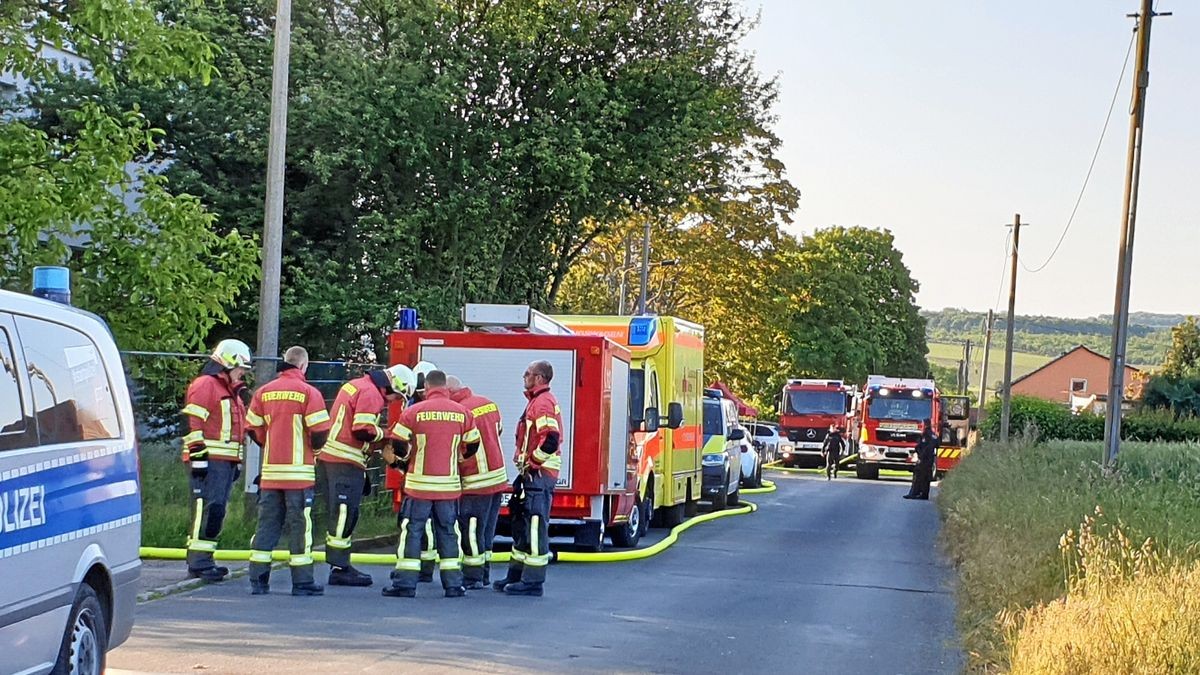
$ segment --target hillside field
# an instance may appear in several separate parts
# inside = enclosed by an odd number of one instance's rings
[[[955,369],[962,354],[962,347],[958,344],[928,342],[929,351],[928,359],[931,363]],[[1013,379],[1017,378],[1032,371],[1051,360],[1052,357],[1024,352],[1014,352],[1013,365]],[[1003,378],[1004,354],[1002,346],[1003,336],[1001,336],[1001,345],[993,344],[988,369],[989,389],[993,389]],[[978,384],[980,358],[982,354],[982,346],[976,347],[973,344],[972,357],[971,390],[977,390]]]

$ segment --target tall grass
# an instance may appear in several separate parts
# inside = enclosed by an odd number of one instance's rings
[[[142,546],[180,548],[185,547],[193,516],[192,501],[187,473],[180,459],[178,443],[164,442],[142,443],[140,458],[143,495]],[[244,495],[244,477],[233,486],[219,542],[223,549],[248,549],[257,524],[257,512],[253,497],[248,501]],[[396,532],[396,522],[386,499],[378,496],[364,501],[354,536],[355,539]],[[325,520],[323,502],[319,494],[313,512],[315,533],[324,532]],[[324,536],[318,533],[314,538],[314,545],[323,546]],[[281,542],[280,547],[286,547],[286,542]]]
[[[1069,530],[1060,541],[1067,595],[1046,605],[1038,605],[1011,618],[1007,639],[1013,674],[1082,675],[1091,673],[1182,674],[1200,672],[1200,564],[1189,565],[1158,551],[1149,538],[1139,544],[1128,539],[1119,524],[1106,523],[1102,509],[1096,508],[1096,517],[1086,517],[1078,533]]]
[[[1117,471],[1109,477],[1100,466],[1101,449],[1098,443],[1052,442],[1047,444],[1006,447],[984,444],[965,459],[943,482],[939,504],[944,518],[943,535],[944,546],[959,568],[959,624],[971,672],[995,672],[1009,667],[1012,654],[1005,637],[1011,637],[1012,617],[1040,604],[1047,605],[1068,593],[1071,576],[1065,571],[1060,543],[1064,534],[1094,514],[1097,506],[1122,528],[1123,535],[1138,543],[1149,538],[1183,565],[1197,558],[1194,542],[1200,541],[1200,444],[1124,444]]]

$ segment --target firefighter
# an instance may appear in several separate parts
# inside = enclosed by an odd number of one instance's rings
[[[939,436],[934,430],[931,420],[927,419],[923,422],[922,433],[916,447],[918,458],[917,466],[914,468],[912,482],[909,493],[904,495],[904,499],[914,499],[925,500],[929,498],[930,485],[940,441]]]
[[[321,393],[305,380],[309,354],[303,347],[293,346],[286,350],[277,378],[257,389],[247,414],[247,423],[256,441],[263,447],[256,533],[252,539],[249,571],[252,595],[268,594],[272,552],[285,530],[288,534],[292,585],[291,594],[295,596],[318,596],[323,594],[323,587],[315,583],[313,571],[311,513],[314,495],[315,473],[315,455],[326,443],[330,428],[330,419]]]
[[[447,385],[451,400],[458,402],[470,411],[481,438],[480,449],[473,457],[464,459],[459,466],[462,489],[458,519],[460,531],[465,540],[464,570],[464,585],[467,590],[484,589],[490,582],[490,561],[493,541],[503,493],[508,490],[508,477],[500,439],[503,432],[501,415],[497,405],[485,397],[475,394],[456,377],[449,375]]]
[[[198,377],[187,388],[183,413],[187,419],[189,432],[183,438],[182,458],[188,469],[194,509],[192,525],[187,544],[187,569],[189,577],[197,577],[208,582],[222,581],[228,573],[227,567],[216,566],[213,555],[216,550],[232,486],[241,472],[242,444],[249,391],[242,379],[251,362],[251,352],[246,343],[233,339],[219,341]]]
[[[421,539],[428,521],[433,521],[433,536],[439,557],[438,562],[445,597],[460,597],[464,595],[460,540],[457,522],[457,502],[462,493],[458,470],[459,461],[474,454],[479,450],[480,436],[467,409],[449,398],[446,375],[442,371],[432,370],[425,375],[425,399],[407,408],[388,431],[394,445],[384,450],[384,460],[395,466],[406,461],[405,495],[401,510],[401,528],[396,567],[391,574],[392,585],[383,589],[382,595],[390,597],[415,597],[421,566]]]
[[[510,502],[513,531],[512,555],[505,579],[496,581],[492,588],[510,595],[541,596],[550,557],[548,541],[548,521],[553,492],[561,466],[560,448],[562,429],[561,410],[549,387],[554,373],[549,361],[541,360],[530,363],[523,375],[525,394],[528,400],[525,410],[517,424],[514,462],[519,473],[513,484],[513,496]]]
[[[328,440],[318,455],[317,478],[325,497],[328,519],[326,538],[326,560],[331,567],[327,584],[331,586],[371,586],[373,577],[354,568],[350,561],[351,538],[359,516],[361,499],[370,493],[370,483],[366,471],[367,460],[384,443],[385,431],[380,424],[380,417],[387,403],[412,395],[416,385],[416,375],[404,365],[395,365],[385,370],[375,370],[342,385],[331,408],[331,426]]]
[[[435,542],[432,520],[427,520],[425,530],[421,538],[421,566],[419,576],[419,583],[432,583],[434,571],[438,560],[438,554]],[[438,369],[436,365],[428,361],[422,360],[413,365],[412,370],[416,377],[415,391],[411,396],[411,403],[416,403],[424,400],[426,389],[425,379],[428,373]],[[402,515],[397,521],[402,521]]]
[[[434,370],[437,370],[437,366],[430,362],[422,360],[413,366],[412,370],[418,379],[412,399],[414,403],[424,400],[425,393],[427,388],[425,380],[427,375]]]
[[[827,481],[837,477],[841,454],[845,446],[845,440],[843,436],[843,428],[835,424],[831,424],[827,435],[823,443],[822,450],[822,454],[825,459],[826,464],[825,468],[827,476]]]

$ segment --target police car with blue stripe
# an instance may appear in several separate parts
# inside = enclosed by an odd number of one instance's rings
[[[102,673],[107,651],[127,639],[132,625],[140,569],[141,495],[133,413],[119,354],[107,325],[97,316],[71,307],[65,268],[36,268],[34,288],[36,297],[0,290],[0,671],[7,673]]]

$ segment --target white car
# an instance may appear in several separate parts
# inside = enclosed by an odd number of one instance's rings
[[[781,438],[777,426],[767,422],[752,422],[745,425],[752,438],[752,442],[758,453],[762,464],[770,463],[778,460],[780,448]]]
[[[745,425],[740,426],[745,430],[745,435],[738,441],[740,446],[741,482],[741,487],[754,488],[762,487],[762,469],[763,461],[755,442],[750,435],[751,430]]]

